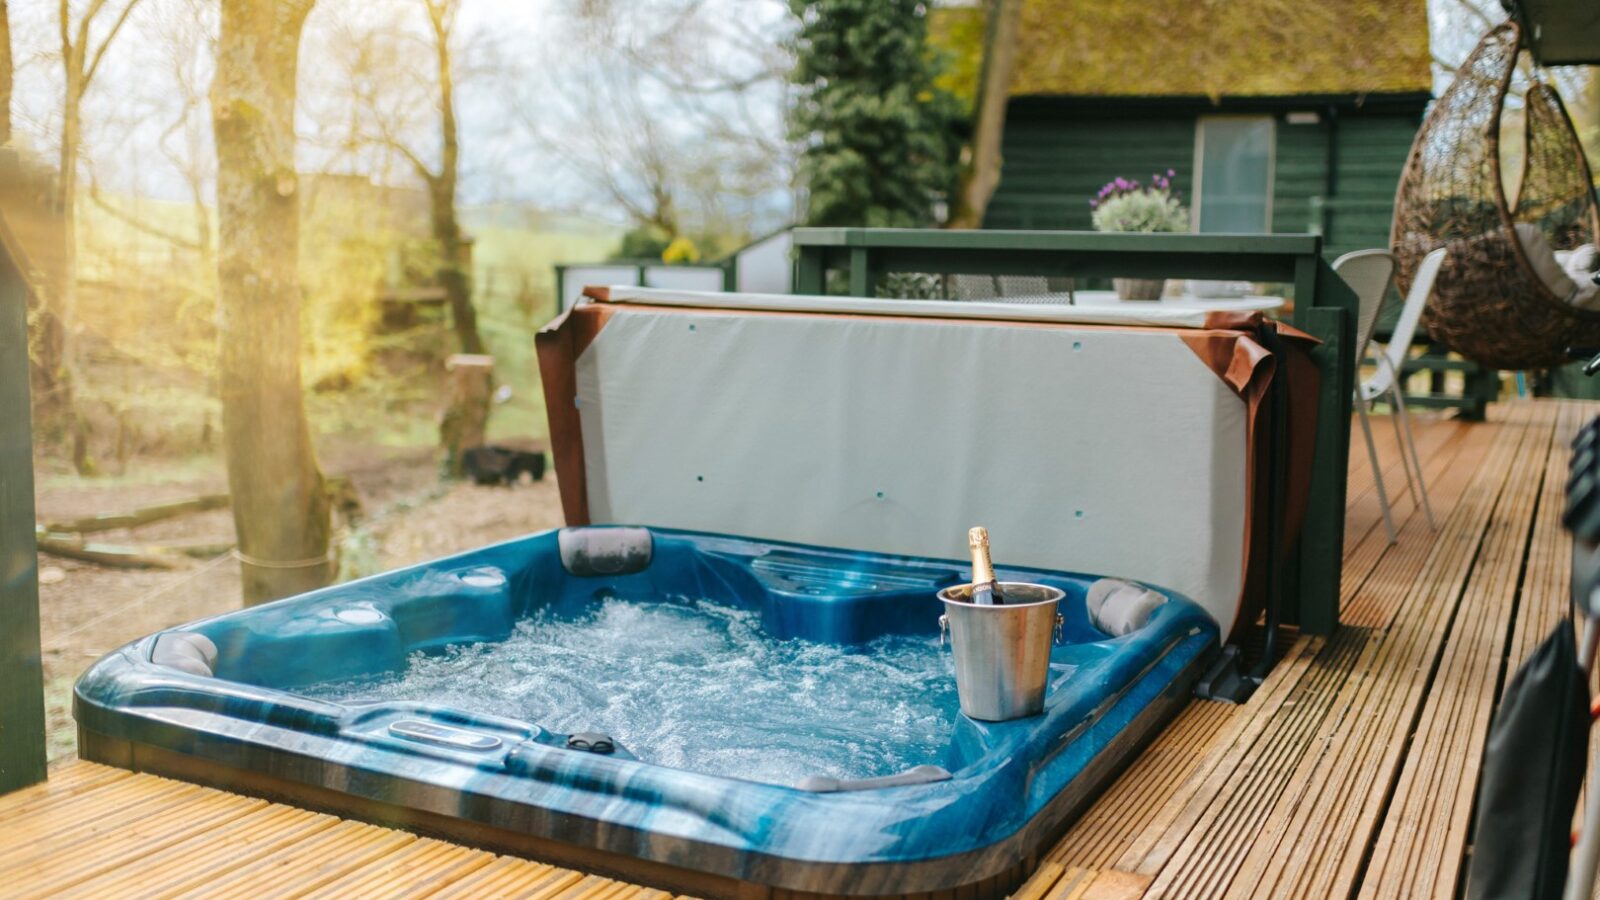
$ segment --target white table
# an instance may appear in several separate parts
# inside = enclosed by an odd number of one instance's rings
[[[1191,311],[1258,311],[1267,312],[1277,310],[1287,305],[1283,297],[1252,295],[1228,298],[1204,298],[1187,295],[1163,298],[1155,301],[1121,300],[1114,291],[1096,291],[1077,291],[1073,295],[1076,305],[1099,307],[1122,307],[1130,310],[1140,308],[1156,308]],[[1064,294],[1061,302],[1067,302]]]

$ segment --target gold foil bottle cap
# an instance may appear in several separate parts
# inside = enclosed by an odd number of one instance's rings
[[[989,538],[986,528],[979,526],[969,529],[969,545],[973,566],[973,585],[991,584],[996,580],[990,554]]]

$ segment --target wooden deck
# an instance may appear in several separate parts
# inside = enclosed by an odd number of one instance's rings
[[[1352,459],[1341,628],[1333,637],[1295,639],[1282,662],[1248,705],[1193,702],[1040,863],[1037,873],[1014,896],[1028,898],[1355,896],[1362,898],[1448,896],[1457,892],[1468,855],[1474,784],[1490,715],[1507,675],[1565,611],[1570,544],[1560,526],[1568,441],[1599,405],[1540,402],[1500,404],[1483,425],[1419,419],[1417,435],[1439,528],[1432,532],[1406,495],[1394,438],[1382,416],[1373,421],[1401,537],[1387,545],[1364,453]],[[386,896],[667,897],[663,892],[253,799],[87,763],[56,766],[48,783],[0,799],[0,859],[6,896]]]

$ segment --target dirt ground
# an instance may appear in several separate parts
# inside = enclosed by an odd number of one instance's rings
[[[503,488],[441,483],[432,451],[355,449],[323,454],[327,472],[350,477],[360,495],[366,518],[343,533],[341,571],[347,577],[369,574],[442,556],[561,524],[561,513],[553,473],[541,481]],[[74,753],[77,741],[71,713],[71,687],[80,673],[94,661],[120,645],[166,627],[236,609],[240,605],[238,563],[228,554],[193,561],[173,570],[132,570],[109,568],[40,553],[40,605],[50,755],[53,759]],[[38,517],[42,523],[118,512],[227,490],[220,465],[198,474],[150,483],[47,479],[37,490]],[[223,509],[91,536],[94,540],[113,544],[224,543],[232,540],[231,512]]]

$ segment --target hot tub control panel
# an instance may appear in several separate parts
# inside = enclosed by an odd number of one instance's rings
[[[501,739],[494,736],[413,719],[406,719],[392,723],[388,729],[391,735],[404,739],[437,745],[455,749],[485,752],[501,747]]]

